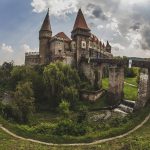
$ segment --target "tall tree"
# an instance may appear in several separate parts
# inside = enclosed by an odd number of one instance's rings
[[[34,94],[32,88],[32,83],[30,82],[22,82],[17,85],[16,90],[14,94],[14,97],[13,104],[12,104],[15,109],[12,109],[16,112],[13,112],[14,116],[15,117],[21,122],[25,123],[29,121],[30,118],[34,111]]]
[[[73,90],[73,88],[78,89],[80,81],[80,79],[76,70],[71,68],[69,65],[64,64],[60,62],[55,62],[57,63],[52,63],[46,67],[45,67],[43,75],[44,77],[44,81],[48,91],[49,95],[49,99],[51,99],[54,106],[58,106],[59,102],[60,104],[61,99],[69,97],[68,98],[74,99],[74,96],[72,95],[70,90],[68,90],[66,89],[72,87]],[[68,91],[68,96],[66,96],[66,92]],[[70,94],[72,96],[69,96]]]

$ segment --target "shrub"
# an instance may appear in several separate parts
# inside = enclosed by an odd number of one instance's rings
[[[52,131],[55,126],[54,124],[46,123],[40,123],[40,124],[34,127],[32,127],[32,132],[34,133],[47,134],[51,134]]]
[[[59,104],[59,108],[60,114],[61,114],[65,117],[68,117],[70,112],[69,111],[70,104],[65,100],[61,100],[63,101]]]
[[[79,124],[72,121],[73,120],[65,119],[67,120],[60,121],[56,126],[53,131],[53,135],[57,135],[62,136],[66,135],[77,136],[85,135],[88,131],[88,127],[87,126],[83,124]]]
[[[78,115],[77,118],[77,122],[80,123],[81,123],[87,120],[87,118],[88,108],[86,106],[82,105],[81,105],[79,109]]]

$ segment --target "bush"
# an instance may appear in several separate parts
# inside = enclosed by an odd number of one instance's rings
[[[135,77],[137,76],[139,72],[139,68],[134,67],[130,68],[128,68],[126,67],[124,71],[125,73],[125,77],[132,77],[130,78]]]
[[[34,100],[33,93],[31,85],[31,82],[26,82],[24,83],[19,83],[17,86],[16,90],[14,94],[14,98],[11,104],[4,105],[0,104],[0,111],[3,116],[8,119],[12,119],[20,123],[25,123],[29,122],[31,116],[32,116],[34,109]]]
[[[82,105],[83,106],[80,106],[77,118],[77,122],[80,123],[85,122],[83,121],[87,121],[87,117],[88,109],[86,106]]]
[[[63,101],[59,104],[59,110],[61,115],[63,115],[63,117],[68,117],[70,112],[69,111],[70,104],[65,100],[61,100]]]
[[[32,131],[33,133],[46,134],[51,134],[53,129],[55,126],[55,125],[48,123],[40,123],[40,124],[34,127],[32,127]]]
[[[85,135],[88,131],[88,127],[83,124],[78,124],[74,122],[71,120],[65,119],[67,120],[60,121],[56,126],[53,131],[53,135],[57,135],[62,136],[66,135],[77,136]]]

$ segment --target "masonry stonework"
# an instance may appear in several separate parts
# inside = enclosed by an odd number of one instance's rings
[[[68,37],[64,32],[60,32],[57,34],[53,36],[50,22],[49,11],[48,11],[44,20],[41,28],[39,32],[39,54],[35,55],[31,53],[26,53],[25,58],[25,65],[31,65],[48,64],[50,63],[58,60],[70,65],[76,66],[78,69],[78,66],[82,57],[86,57],[87,58],[92,57],[96,57],[98,58],[103,55],[107,58],[112,56],[111,51],[111,47],[108,41],[106,45],[99,40],[95,35],[91,33],[91,31],[87,24],[81,9],[79,9],[71,34],[71,38]]]
[[[124,96],[123,92],[124,84],[124,68],[120,67],[119,67],[113,66],[115,67],[110,67],[109,70],[109,88],[108,90],[109,100],[112,101],[113,104],[115,104],[119,102],[123,99],[123,94]]]
[[[135,108],[133,109],[138,110],[144,107],[150,100],[150,70],[146,69],[142,69],[142,71],[140,73],[139,90],[138,88],[138,99],[136,103],[135,104]]]

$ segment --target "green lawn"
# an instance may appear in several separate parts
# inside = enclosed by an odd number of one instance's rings
[[[60,146],[47,146],[39,144],[29,142],[17,139],[16,139],[5,133],[0,129],[0,150],[92,150],[90,149],[97,150],[149,150],[150,148],[150,141],[149,143],[150,135],[150,119],[144,126],[132,134],[124,138],[110,142],[108,142],[101,144],[90,146],[70,146],[66,147]]]
[[[125,82],[129,83],[130,84],[134,84],[132,85],[138,86],[137,83],[137,78],[125,78]]]
[[[137,87],[133,87],[133,86],[126,84],[124,84],[124,98],[128,100],[133,100],[134,102],[137,98],[138,87],[137,89]],[[130,84],[132,84],[136,86],[137,86],[136,79],[137,78],[126,78],[125,81],[126,82]],[[102,84],[104,89],[108,89],[109,83],[108,78],[104,78],[102,81]]]
[[[51,118],[49,118],[49,122],[48,124],[44,124],[40,122],[37,124],[30,126],[32,125],[20,125],[13,122],[7,121],[1,117],[0,118],[0,124],[2,124],[2,125],[18,135],[28,138],[36,139],[42,141],[46,142],[59,143],[80,143],[84,142],[86,143],[105,138],[108,138],[114,136],[119,135],[128,131],[135,127],[138,124],[143,120],[148,113],[149,111],[149,107],[145,108],[147,109],[143,109],[143,110],[138,112],[133,115],[123,119],[124,120],[117,118],[107,120],[103,123],[100,121],[99,123],[93,122],[90,121],[90,125],[88,126],[91,130],[86,133],[85,135],[79,136],[60,136],[52,135],[51,128],[48,127],[55,124],[51,123]],[[70,117],[74,118],[76,116],[72,115]],[[41,120],[41,118],[38,119]],[[95,128],[90,128],[93,127]]]

